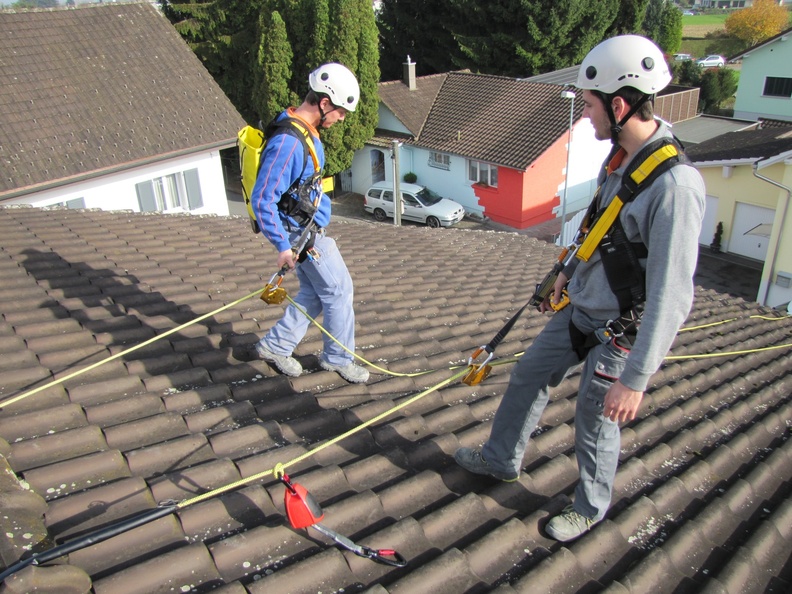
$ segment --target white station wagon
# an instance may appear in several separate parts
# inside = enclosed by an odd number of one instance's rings
[[[402,219],[424,223],[431,227],[449,227],[464,219],[465,209],[457,202],[440,196],[431,190],[421,185],[403,182],[399,184],[402,197]],[[364,209],[368,212],[373,214],[376,220],[381,221],[394,216],[393,186],[391,182],[378,182],[369,188],[364,197]]]

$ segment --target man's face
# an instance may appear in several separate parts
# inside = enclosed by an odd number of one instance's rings
[[[611,124],[604,105],[601,99],[589,90],[583,90],[582,96],[584,104],[583,117],[589,119],[595,131],[595,138],[598,140],[607,140],[611,138],[610,128]]]
[[[324,110],[325,118],[321,125],[324,129],[329,128],[337,122],[344,120],[347,113],[348,113],[346,109],[341,107],[335,107],[329,99],[323,98],[322,101],[322,109]]]

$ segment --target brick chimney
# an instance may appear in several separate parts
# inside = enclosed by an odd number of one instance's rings
[[[408,86],[409,91],[413,91],[417,89],[416,80],[415,67],[415,63],[411,61],[409,54],[407,60],[403,65],[403,83]]]

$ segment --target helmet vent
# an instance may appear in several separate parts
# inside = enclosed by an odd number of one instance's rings
[[[329,79],[329,75],[327,72],[323,72],[321,75],[321,80],[326,81]]]
[[[645,57],[641,62],[642,67],[647,71],[650,71],[654,68],[655,64],[654,60],[650,57]]]
[[[596,67],[593,66],[589,66],[586,70],[585,72],[587,79],[592,80],[597,76],[597,71]]]

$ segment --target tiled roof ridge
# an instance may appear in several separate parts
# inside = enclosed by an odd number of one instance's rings
[[[788,587],[792,482],[790,349],[774,349],[713,359],[669,360],[655,376],[636,420],[622,429],[622,449],[611,514],[586,537],[563,546],[544,537],[541,526],[567,503],[577,476],[574,458],[575,374],[559,384],[525,455],[525,472],[516,483],[496,483],[464,472],[449,459],[458,446],[477,446],[485,438],[512,367],[500,364],[480,386],[453,385],[425,396],[398,413],[298,462],[288,473],[314,495],[325,511],[324,524],[369,547],[392,547],[408,558],[409,567],[397,571],[345,553],[312,531],[293,531],[283,522],[283,486],[270,478],[201,503],[71,555],[67,566],[31,568],[18,578],[65,582],[65,577],[43,577],[66,570],[80,575],[95,592],[156,592],[183,587],[205,592],[222,585],[234,592],[327,591],[365,587],[378,592],[553,591],[562,579],[570,592],[593,587],[652,591],[660,588],[745,590],[746,581]],[[317,365],[322,336],[312,328],[296,354],[308,373],[290,380],[261,363],[234,360],[233,347],[253,343],[283,312],[253,299],[81,378],[70,380],[0,415],[0,453],[46,504],[45,525],[51,538],[66,540],[155,506],[159,500],[185,498],[290,461],[442,380],[480,344],[486,342],[527,298],[527,285],[542,274],[558,248],[515,233],[448,231],[337,221],[330,226],[355,280],[358,353],[395,371],[439,370],[425,376],[389,378],[376,374],[368,385],[349,385]],[[0,395],[93,362],[220,306],[262,284],[262,239],[249,233],[244,217],[202,217],[0,207]],[[789,342],[792,319],[756,319],[751,314],[774,315],[771,309],[698,288],[687,331],[678,336],[671,353],[684,356],[763,349]],[[497,351],[502,358],[526,349],[548,318],[528,310]],[[507,274],[481,274],[506,253],[518,253]],[[28,508],[25,523],[42,516],[41,502]],[[403,245],[426,258],[404,258]],[[286,288],[296,289],[293,276],[286,277]]]

